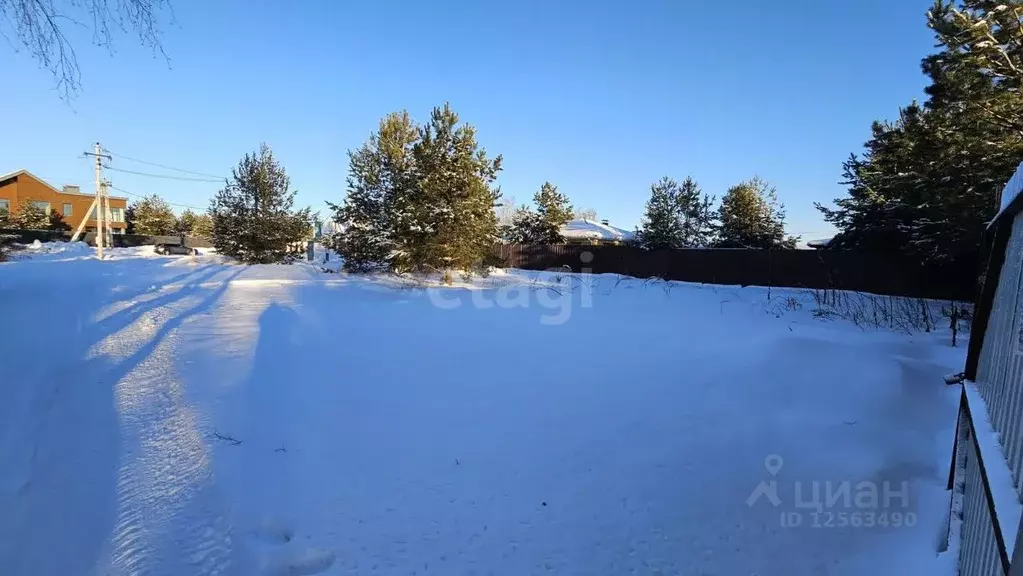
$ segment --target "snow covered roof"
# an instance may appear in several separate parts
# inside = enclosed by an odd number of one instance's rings
[[[584,239],[610,241],[624,241],[633,239],[634,233],[608,224],[584,219],[576,219],[568,221],[561,229],[561,234],[568,239]]]
[[[811,240],[806,242],[807,246],[814,249],[820,249],[828,246],[833,239],[834,238],[823,238],[825,239]]]

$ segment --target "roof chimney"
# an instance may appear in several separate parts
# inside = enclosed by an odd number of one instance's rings
[[[606,226],[609,225],[609,221],[606,219],[602,219],[601,222],[601,224]]]
[[[74,194],[81,194],[80,187],[76,185],[63,185],[63,193]]]

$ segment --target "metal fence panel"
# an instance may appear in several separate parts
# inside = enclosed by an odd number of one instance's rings
[[[1020,479],[1023,474],[1023,387],[1023,213],[1015,219],[1005,259],[991,311],[977,370],[977,386],[991,412],[990,416],[993,426],[1003,440],[1003,446],[1018,494],[1023,500],[1023,484]]]
[[[1005,576],[1000,557],[995,532],[995,525],[990,513],[985,487],[980,468],[980,460],[974,443],[971,438],[961,448],[967,450],[966,463],[962,538],[959,561],[960,574],[974,576]],[[972,436],[973,431],[969,430],[966,436]]]
[[[507,267],[537,270],[568,268],[576,272],[611,273],[643,278],[656,277],[672,280],[703,283],[849,290],[891,295],[965,301],[975,301],[979,274],[979,252],[969,253],[945,263],[921,265],[918,259],[889,254],[842,251],[713,249],[647,250],[631,246],[603,245],[497,245],[491,253]]]

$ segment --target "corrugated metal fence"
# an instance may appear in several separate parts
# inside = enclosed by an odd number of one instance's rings
[[[1001,451],[990,451],[982,457],[973,429],[973,420],[968,418],[966,436],[960,433],[956,450],[966,450],[966,465],[955,472],[963,477],[963,497],[961,543],[959,562],[960,573],[967,576],[1023,575],[1023,556],[1018,548],[1018,526],[1002,526],[996,516],[1007,512],[995,508],[989,481],[989,471],[1009,469],[1017,503],[1023,501],[1023,369],[1023,214],[1018,205],[998,217],[992,227],[994,248],[988,266],[988,278],[978,303],[971,349],[967,364],[966,376],[974,380],[993,428],[1001,442]],[[1023,186],[1023,167],[1006,188]],[[962,415],[971,415],[965,389],[959,426],[963,426]]]
[[[991,410],[990,417],[993,425],[1001,434],[1008,463],[1018,490],[1023,487],[1020,479],[1023,472],[1023,285],[1023,213],[1015,219],[998,287],[991,311],[988,328],[981,353],[976,382],[981,393]]]
[[[957,472],[962,475],[963,483],[962,525],[959,561],[960,574],[974,576],[1008,576],[1010,563],[1005,539],[1015,538],[1015,534],[1002,534],[996,515],[996,508],[987,473],[988,466],[1003,466],[1003,461],[986,462],[983,458],[973,425],[973,418],[964,392],[961,404],[958,438],[955,450],[964,452],[964,467]]]
[[[629,246],[552,245],[548,246],[517,245],[497,245],[493,250],[494,257],[508,267],[535,270],[567,267],[577,272],[614,273],[643,278],[658,277],[670,280],[718,284],[747,285],[863,291],[877,294],[965,301],[975,301],[979,274],[979,252],[972,252],[941,264],[921,265],[920,260],[890,254],[841,251],[714,249],[648,250]]]

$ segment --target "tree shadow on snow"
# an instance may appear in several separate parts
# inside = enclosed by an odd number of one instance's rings
[[[198,284],[218,271],[199,269],[172,278],[175,282],[193,276],[192,285],[137,304],[100,322],[92,321],[96,312],[109,303],[115,277],[106,273],[99,282],[74,285],[72,274],[67,284],[33,282],[0,286],[6,323],[13,329],[0,332],[0,349],[5,350],[5,379],[0,402],[0,511],[0,566],[14,574],[89,574],[102,560],[106,544],[116,529],[119,494],[118,478],[123,438],[120,418],[116,411],[115,386],[152,352],[167,335],[189,317],[209,310],[227,289],[230,278],[197,304],[168,319],[145,345],[121,362],[105,354],[89,354],[97,344],[131,325],[147,312],[193,295]],[[147,288],[116,296],[130,300],[151,289]]]

